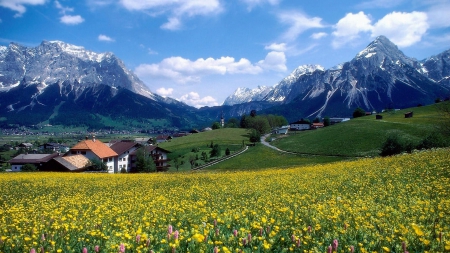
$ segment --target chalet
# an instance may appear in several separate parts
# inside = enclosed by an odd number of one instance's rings
[[[324,123],[312,123],[311,126],[312,130],[313,129],[323,128],[324,127]]]
[[[131,171],[131,163],[130,154],[134,152],[137,149],[142,146],[141,144],[130,140],[122,140],[124,141],[114,143],[114,144],[110,146],[111,149],[118,154],[117,165],[117,169],[119,173],[123,169],[129,172]]]
[[[40,151],[41,150],[50,150],[56,152],[64,153],[68,151],[69,151],[70,148],[67,146],[63,144],[57,143],[45,143],[39,146]]]
[[[169,135],[158,135],[156,138],[156,142],[159,143],[168,141],[172,139],[173,138]]]
[[[135,142],[140,144],[143,145],[153,144],[153,138],[143,137],[139,138],[135,138],[134,140]]]
[[[381,115],[376,115],[376,119],[379,120],[383,119],[383,116]]]
[[[33,144],[29,143],[22,143],[18,145],[19,148],[30,149],[33,147]]]
[[[151,146],[140,147],[144,149],[145,149],[145,153],[152,157],[156,166],[157,171],[166,171],[168,170],[170,166],[168,163],[171,160],[167,158],[167,154],[171,152],[157,146],[155,146],[149,145]],[[130,172],[136,172],[136,158],[138,150],[136,150],[131,153],[130,152],[131,166]]]
[[[52,154],[21,154],[15,157],[8,162],[11,164],[11,170],[14,172],[21,171],[22,166],[26,164],[31,164],[35,165],[38,170],[46,170],[44,169],[47,165],[47,162],[56,157],[60,155],[58,153],[54,153]]]
[[[95,136],[91,139],[87,139],[79,142],[74,146],[70,150],[65,156],[81,155],[80,154],[84,156],[89,159],[98,159],[102,161],[106,164],[109,173],[117,172],[118,168],[116,165],[116,161],[118,154],[108,146],[99,140],[95,140]]]
[[[310,122],[302,119],[301,120],[291,123],[290,124],[290,129],[293,130],[309,130],[310,128]]]
[[[39,170],[41,171],[45,171],[68,172],[82,172],[86,170],[90,165],[90,163],[89,159],[82,155],[74,155],[72,156],[58,156],[53,158],[52,160],[48,161],[47,165],[42,169]]]
[[[274,134],[287,134],[289,129],[289,126],[284,126],[282,127],[276,128],[271,132]]]
[[[413,116],[413,112],[411,111],[412,112],[408,112],[404,114],[405,118],[412,118]]]

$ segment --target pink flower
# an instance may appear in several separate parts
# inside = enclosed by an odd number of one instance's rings
[[[219,235],[219,230],[220,229],[216,228],[215,233],[216,237],[217,236]]]
[[[266,233],[269,234],[271,229],[270,226],[267,226],[266,229]]]
[[[40,249],[40,253],[45,253],[44,247],[41,247]]]
[[[214,253],[218,253],[219,251],[217,245],[214,249]]]
[[[136,237],[136,243],[139,243],[141,238],[140,234],[139,236],[138,234]]]
[[[249,244],[252,240],[252,235],[249,233],[247,237]]]
[[[333,250],[336,251],[337,251],[338,247],[338,240],[336,239],[334,239],[332,245]]]
[[[97,244],[94,248],[94,251],[98,253],[100,250],[100,248]]]
[[[238,233],[239,232],[235,229],[234,231],[233,229],[233,233],[234,237],[237,237]]]
[[[88,253],[88,250],[85,246],[82,251],[82,253]]]
[[[301,240],[299,239],[297,239],[296,244],[297,247],[300,247],[301,245]]]
[[[41,236],[41,240],[44,241],[46,240],[45,235],[43,233]]]
[[[308,232],[311,233],[312,229],[312,227],[310,226],[308,226]]]
[[[125,245],[122,243],[121,243],[119,248],[119,252],[122,253],[126,252],[125,251]]]
[[[263,234],[263,228],[260,228],[259,232],[259,236],[262,236]]]
[[[168,234],[172,234],[173,230],[173,229],[172,225],[169,225],[168,228]]]
[[[147,239],[146,243],[146,247],[149,247],[150,245],[150,241],[151,243],[150,239]]]
[[[208,235],[205,235],[204,242],[207,242],[208,240]]]
[[[214,227],[217,227],[217,221],[218,220],[214,219]]]
[[[332,253],[333,251],[333,249],[331,245],[329,245],[329,247],[327,249],[327,253]]]
[[[247,243],[247,241],[244,237],[242,240],[242,244],[245,246]]]
[[[36,251],[33,247],[30,251],[30,253],[36,253]]]
[[[402,244],[402,248],[403,252],[406,252],[407,247],[406,246],[406,242],[403,241]]]
[[[174,233],[174,239],[177,240],[178,240],[179,237],[179,233],[177,229]]]
[[[291,241],[294,242],[295,242],[296,238],[294,234],[292,235],[291,236]]]
[[[350,252],[353,253],[354,253],[354,246],[352,246],[354,245],[350,246]]]

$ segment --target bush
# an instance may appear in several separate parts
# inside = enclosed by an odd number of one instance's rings
[[[365,116],[365,112],[366,114],[365,110],[359,107],[355,109],[353,113],[353,118],[355,118]]]
[[[383,144],[382,146],[380,155],[383,156],[389,156],[402,153],[404,150],[405,152],[405,144],[401,141],[397,135],[389,135],[386,140]]]
[[[250,142],[260,142],[261,134],[260,132],[254,129],[251,129],[250,136],[249,138]]]
[[[417,145],[417,149],[428,149],[440,147],[445,147],[446,145],[445,141],[442,135],[437,132],[433,132],[428,135]]]
[[[31,164],[25,164],[21,167],[21,171],[28,172],[30,172],[37,171],[37,169],[35,165]]]

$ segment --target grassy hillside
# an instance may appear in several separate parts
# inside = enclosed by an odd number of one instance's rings
[[[379,154],[381,146],[385,140],[387,135],[393,133],[398,134],[400,138],[407,139],[413,142],[418,142],[431,131],[436,130],[436,125],[442,120],[434,105],[430,105],[391,112],[381,113],[383,120],[376,120],[375,115],[366,116],[321,129],[309,131],[297,132],[293,132],[286,138],[280,138],[271,143],[281,149],[306,154],[330,155],[351,156],[375,156]],[[411,118],[405,118],[403,114],[412,110],[415,115]]]

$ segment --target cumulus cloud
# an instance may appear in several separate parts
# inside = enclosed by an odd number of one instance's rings
[[[316,40],[320,39],[324,37],[328,36],[328,34],[324,32],[320,32],[318,33],[313,33],[310,37]]]
[[[434,27],[432,28],[450,27],[450,2],[446,1],[448,2],[443,2],[436,5],[431,6],[427,13],[428,18],[430,26]]]
[[[114,38],[113,40],[111,37],[101,34],[98,36],[98,40],[101,41],[110,42],[114,42]]]
[[[80,15],[73,15],[75,16],[69,15],[65,15],[60,18],[61,23],[63,23],[69,25],[76,25],[81,23],[85,21],[84,20]]]
[[[427,17],[426,13],[420,12],[402,13],[404,12],[392,12],[381,19],[373,26],[372,33],[372,37],[375,37],[379,35],[384,35],[388,37],[391,41],[400,47],[405,47],[410,46],[420,41],[422,37],[426,32],[428,30],[429,26],[427,22]]]
[[[17,12],[14,16],[15,17],[21,17],[26,11],[26,5],[40,5],[45,4],[46,0],[0,0],[0,6],[11,10]]]
[[[156,93],[164,97],[166,97],[172,95],[173,91],[173,88],[167,88],[167,89],[163,87],[159,88],[156,91]]]
[[[264,69],[267,70],[283,72],[287,70],[286,63],[286,57],[284,52],[270,51],[267,55],[264,60],[259,61],[258,64],[260,66]]]
[[[337,24],[334,27],[335,31],[332,33],[335,38],[332,44],[334,48],[338,48],[345,44],[349,43],[359,38],[359,34],[362,32],[370,32],[372,29],[371,21],[369,17],[362,11],[356,14],[349,13],[343,18],[339,20]]]
[[[272,43],[271,45],[265,46],[265,49],[268,50],[283,52],[286,51],[287,47],[286,48],[286,43]]]
[[[282,38],[288,41],[294,41],[300,34],[309,29],[314,28],[323,28],[322,19],[318,17],[309,18],[302,13],[294,11],[289,11],[283,12],[278,13],[278,18],[280,22],[289,26],[289,28],[282,36]]]
[[[81,23],[85,21],[84,20],[80,15],[69,15],[65,13],[69,12],[73,12],[74,10],[73,8],[67,7],[64,6],[59,3],[59,1],[55,1],[55,7],[60,10],[60,14],[62,15],[60,18],[60,22],[64,24],[71,25],[76,25]]]
[[[171,30],[175,30],[181,28],[181,18],[186,16],[189,17],[201,15],[203,16],[216,14],[222,12],[222,7],[219,0],[210,0],[206,1],[192,0],[120,0],[120,4],[130,11],[149,11],[157,15],[163,14],[168,15],[168,22],[162,25],[161,28]]]
[[[200,58],[194,61],[180,57],[171,57],[163,60],[159,63],[155,64],[141,64],[134,70],[138,76],[151,76],[153,77],[170,79],[183,84],[193,82],[199,82],[202,76],[217,74],[221,75],[230,74],[257,74],[262,72],[261,67],[254,65],[248,60],[244,58],[237,61],[232,57],[222,57],[218,59],[208,58],[206,59]]]
[[[187,104],[195,107],[198,108],[206,106],[218,106],[219,104],[216,100],[216,99],[210,96],[201,97],[197,92],[188,92],[190,93],[184,95],[179,98],[179,100]]]

